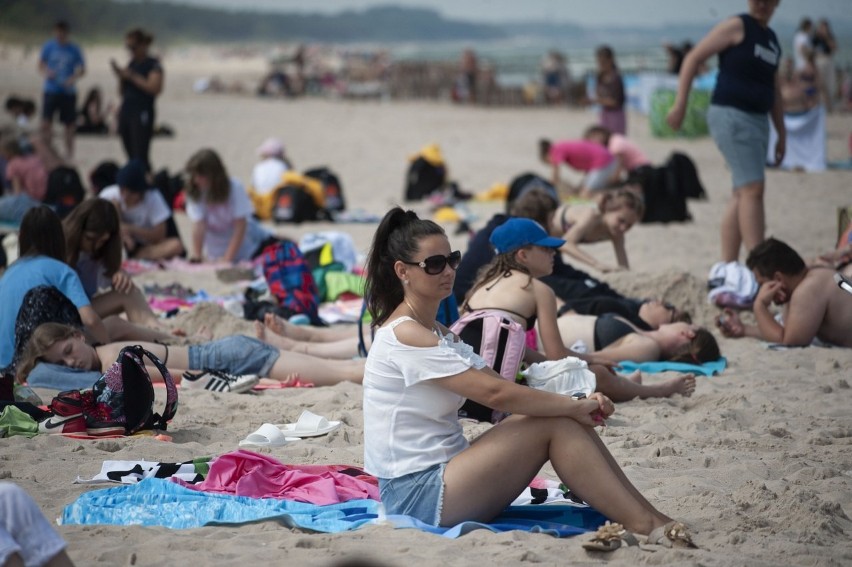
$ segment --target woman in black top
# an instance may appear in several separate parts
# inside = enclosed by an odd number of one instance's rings
[[[113,60],[111,64],[114,72],[119,79],[119,89],[122,100],[119,112],[118,129],[128,160],[139,159],[145,163],[147,170],[151,170],[149,155],[150,143],[154,128],[155,112],[154,104],[156,96],[161,93],[163,86],[163,69],[158,59],[149,56],[149,48],[154,37],[141,29],[137,28],[128,32],[125,37],[125,44],[131,55],[131,59],[126,67],[121,67]]]

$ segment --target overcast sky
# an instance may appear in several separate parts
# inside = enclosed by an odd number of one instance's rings
[[[482,0],[237,0],[169,0],[173,2],[229,8],[272,10],[290,12],[334,14],[347,9],[359,10],[367,7],[389,5],[434,8],[447,18],[481,22],[510,22],[514,20],[545,20],[559,22],[574,22],[584,25],[633,25],[646,26],[669,23],[713,23],[729,15],[746,11],[748,0]],[[782,0],[774,16],[776,22],[797,22],[804,14],[816,19],[823,17],[848,19],[852,0]]]

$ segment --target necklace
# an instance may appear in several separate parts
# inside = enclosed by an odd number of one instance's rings
[[[433,330],[434,325],[428,325],[424,324],[421,318],[418,313],[410,303],[407,298],[404,298],[404,302],[410,310],[414,316],[414,318],[418,323],[427,328]]]

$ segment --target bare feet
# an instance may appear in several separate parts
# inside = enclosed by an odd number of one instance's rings
[[[657,384],[656,386],[660,388],[663,393],[658,397],[667,397],[677,393],[689,398],[696,389],[696,381],[693,374],[683,374]]]
[[[637,370],[625,376],[626,379],[636,384],[643,384],[643,379],[641,371]]]
[[[286,330],[289,323],[280,317],[273,313],[266,313],[264,317],[264,325],[276,334],[282,336],[287,336]]]
[[[296,348],[299,343],[285,337],[274,332],[267,332],[268,327],[258,321],[254,322],[256,337],[260,340],[265,343],[280,349],[288,351],[300,351]]]

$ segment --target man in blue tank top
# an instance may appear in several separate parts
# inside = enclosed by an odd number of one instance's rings
[[[42,130],[46,140],[50,141],[53,116],[58,113],[60,122],[64,125],[64,139],[67,158],[73,158],[75,125],[77,115],[76,104],[76,83],[85,72],[85,64],[82,52],[78,46],[68,40],[69,28],[67,21],[61,20],[54,25],[55,38],[48,41],[43,45],[39,60],[39,71],[45,78],[43,93],[42,116]]]

